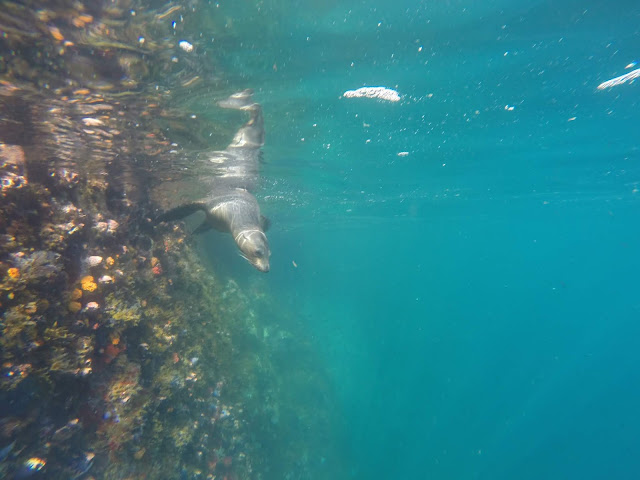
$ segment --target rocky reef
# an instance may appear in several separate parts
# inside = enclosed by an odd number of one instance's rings
[[[247,479],[251,471],[242,417],[235,414],[243,408],[225,395],[225,383],[231,381],[231,343],[227,321],[222,319],[218,299],[223,291],[199,265],[191,242],[181,228],[142,232],[135,206],[115,212],[108,208],[108,185],[90,182],[80,173],[72,185],[62,176],[52,175],[46,185],[30,182],[3,188],[0,210],[1,254],[0,311],[1,315],[0,446],[13,446],[0,463],[1,473],[18,477],[45,470],[48,478],[75,478],[90,470],[100,473],[100,478],[124,478],[145,473],[146,478],[166,478],[167,472],[185,469],[191,475],[197,472]]]
[[[232,280],[223,281],[202,266],[194,238],[180,225],[153,226],[152,217],[168,193],[158,193],[171,179],[189,147],[209,146],[189,113],[176,108],[187,90],[217,76],[210,53],[178,36],[207,28],[197,1],[172,4],[123,0],[95,1],[6,1],[0,13],[0,228],[0,478],[205,479],[336,478],[335,469],[314,470],[325,463],[340,464],[331,430],[339,417],[330,398],[330,386],[291,315],[276,308],[277,302],[258,290],[250,297]],[[224,128],[209,121],[207,132]],[[206,86],[215,92],[215,79]]]
[[[336,441],[331,432],[339,417],[330,397],[330,387],[293,315],[278,309],[277,302],[258,289],[247,295],[233,280],[222,280],[202,266],[194,238],[180,225],[153,226],[152,218],[169,194],[168,186],[191,148],[212,147],[199,132],[225,130],[213,121],[203,126],[176,105],[207,77],[207,91],[217,92],[215,62],[203,46],[180,38],[191,31],[207,31],[206,16],[200,15],[201,1],[180,2],[44,0],[3,2],[0,14],[0,256],[0,478],[201,479],[339,478],[325,465],[338,465]]]

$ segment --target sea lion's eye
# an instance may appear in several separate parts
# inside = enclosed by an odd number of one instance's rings
[[[263,255],[263,251],[260,249],[256,249],[254,253],[255,256],[258,257],[262,257]]]

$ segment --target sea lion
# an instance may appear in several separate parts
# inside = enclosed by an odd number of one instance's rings
[[[251,192],[257,184],[261,151],[264,141],[264,126],[261,106],[253,101],[251,90],[243,90],[218,103],[219,107],[247,111],[251,114],[250,120],[238,130],[229,146],[223,151],[213,152],[208,160],[215,165],[211,175],[199,178],[209,188],[209,193],[202,199],[173,208],[160,216],[157,221],[170,221],[180,219],[198,211],[205,211],[205,221],[193,232],[200,233],[213,228],[220,231],[231,233],[243,257],[257,269],[263,272],[269,272],[270,247],[265,233],[269,223],[267,219],[261,215],[258,202]]]

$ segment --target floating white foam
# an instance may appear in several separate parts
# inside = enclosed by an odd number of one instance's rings
[[[600,84],[596,89],[602,90],[616,86],[622,84],[640,77],[640,68],[618,77],[616,77]]]
[[[400,100],[400,96],[397,91],[383,87],[362,87],[356,90],[348,90],[342,94],[344,98],[375,98],[393,102],[396,102]]]

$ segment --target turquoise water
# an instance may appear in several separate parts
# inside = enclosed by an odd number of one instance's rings
[[[229,88],[253,88],[264,109],[267,132],[263,187],[258,193],[265,214],[271,218],[272,270],[266,277],[235,260],[226,266],[241,283],[263,285],[306,326],[338,398],[343,426],[334,436],[352,478],[505,479],[635,479],[640,475],[638,448],[640,384],[637,341],[640,330],[639,270],[640,86],[637,82],[598,92],[598,84],[639,67],[624,68],[640,57],[640,6],[637,2],[375,1],[274,2],[220,2],[210,8],[225,33],[214,40]],[[403,97],[399,103],[340,98],[344,91],[366,85],[394,87]],[[317,458],[315,479],[326,476],[326,459]]]

